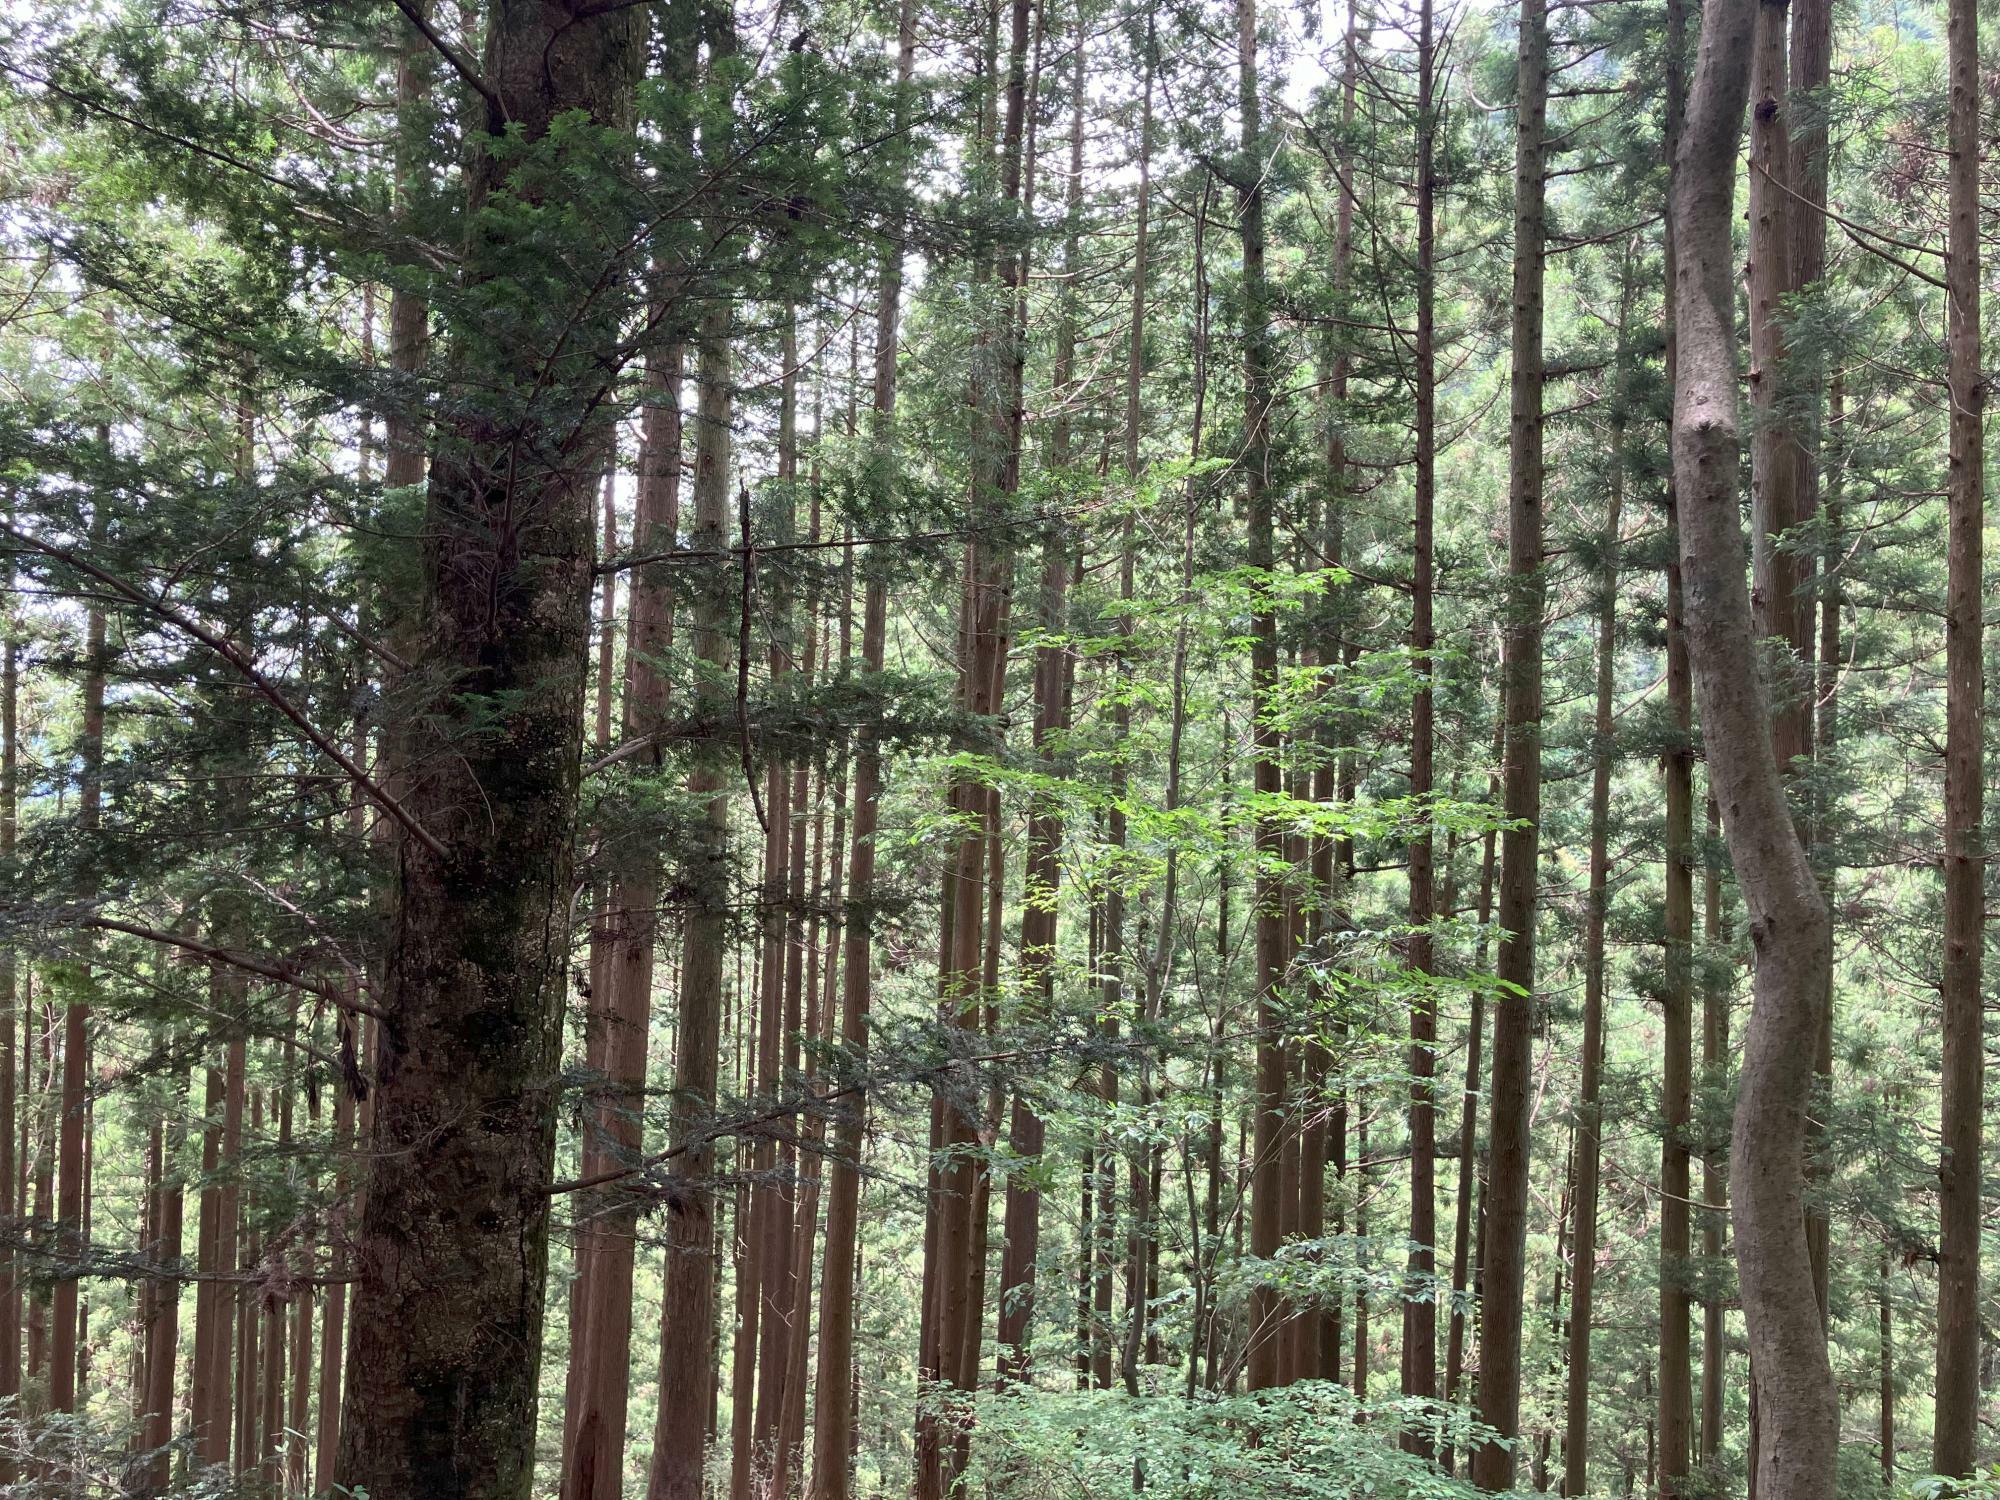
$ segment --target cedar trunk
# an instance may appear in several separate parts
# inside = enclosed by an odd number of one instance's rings
[[[453,353],[465,380],[482,391],[478,423],[441,434],[429,481],[420,657],[432,673],[429,704],[410,729],[408,806],[416,826],[403,838],[383,980],[373,1168],[360,1228],[340,1478],[380,1499],[526,1496],[532,1479],[549,1216],[594,547],[592,504],[605,445],[600,383],[617,330],[615,310],[551,264],[534,317],[511,316],[504,341],[463,327]],[[493,0],[482,70],[489,92],[476,128],[538,144],[556,116],[575,110],[612,131],[626,123],[641,54],[637,11]],[[504,153],[468,153],[466,203],[481,232],[468,238],[462,272],[469,297],[520,261],[512,226],[535,217],[507,197],[553,207],[622,166],[607,139],[565,137],[554,172],[511,174]]]
[[[1543,319],[1547,8],[1545,0],[1522,0],[1519,25],[1510,417],[1510,470],[1504,680],[1503,808],[1509,823],[1503,837],[1498,905],[1499,939],[1489,1127],[1490,1160],[1482,1266],[1484,1280],[1477,1399],[1479,1417],[1504,1438],[1518,1433],[1529,1168],[1529,1086],[1535,1023],[1535,934],[1541,792],[1542,624],[1544,606],[1542,493]],[[1470,1475],[1481,1490],[1505,1491],[1514,1485],[1514,1448],[1490,1441],[1474,1450]]]

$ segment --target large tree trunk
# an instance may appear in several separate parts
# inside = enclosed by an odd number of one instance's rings
[[[431,675],[428,710],[410,728],[408,811],[384,976],[372,1177],[361,1223],[340,1479],[382,1500],[420,1496],[525,1497],[532,1479],[556,1105],[594,546],[591,508],[604,449],[601,381],[617,333],[616,306],[552,262],[536,296],[516,300],[519,256],[493,200],[514,194],[587,200],[600,174],[622,168],[614,147],[589,136],[558,147],[562,170],[515,180],[505,152],[468,155],[467,205],[482,231],[468,240],[462,274],[475,305],[488,278],[508,275],[510,313],[504,342],[468,323],[453,352],[464,379],[482,392],[478,430],[445,430],[430,475],[421,656]],[[483,60],[485,133],[539,142],[557,116],[576,111],[613,130],[626,124],[642,52],[638,11],[493,0]]]
[[[1948,372],[1950,395],[1946,633],[1946,717],[1943,971],[1942,975],[1943,1049],[1937,1393],[1933,1470],[1963,1477],[1974,1472],[1979,1436],[1980,1277],[1984,1035],[1982,977],[1984,932],[1983,765],[1983,417],[1985,386],[1981,356],[1980,209],[1980,74],[1977,7],[1972,0],[1951,0],[1948,29],[1950,87],[1947,268]]]
[[[1757,970],[1732,1145],[1733,1206],[1743,1303],[1756,1375],[1760,1431],[1755,1463],[1760,1500],[1820,1500],[1834,1492],[1837,1402],[1817,1303],[1809,1276],[1803,1205],[1805,1117],[1827,976],[1829,918],[1787,806],[1742,565],[1738,512],[1739,426],[1730,233],[1736,158],[1748,96],[1755,0],[1717,0],[1707,11],[1674,192],[1677,367],[1673,450],[1690,651],[1711,771],[1732,859],[1749,912]]]
[[[1512,314],[1508,583],[1505,610],[1503,805],[1509,823],[1503,838],[1498,917],[1501,933],[1495,970],[1503,988],[1495,1012],[1490,1111],[1490,1161],[1482,1267],[1484,1280],[1477,1401],[1479,1416],[1502,1438],[1518,1434],[1529,1169],[1529,1085],[1536,1010],[1535,937],[1541,783],[1543,561],[1542,460],[1545,137],[1547,97],[1547,8],[1545,0],[1521,0],[1519,25]],[[1473,1451],[1472,1481],[1486,1491],[1505,1491],[1514,1484],[1515,1454],[1513,1447],[1490,1441]]]

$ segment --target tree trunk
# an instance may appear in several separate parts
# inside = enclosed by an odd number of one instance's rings
[[[516,302],[504,346],[463,334],[455,358],[482,393],[479,433],[443,433],[429,480],[422,657],[440,676],[430,704],[409,728],[411,779],[383,983],[373,1170],[361,1224],[340,1479],[382,1500],[419,1496],[525,1497],[532,1480],[556,1104],[594,547],[592,505],[607,431],[598,380],[618,331],[614,304],[573,283],[557,259],[534,294]],[[484,132],[537,141],[570,110],[614,131],[626,125],[642,50],[638,11],[493,0],[486,30]],[[483,229],[468,241],[461,273],[473,299],[505,267],[509,299],[521,297],[519,250],[481,209],[519,191],[536,201],[621,167],[614,139],[584,134],[557,149],[589,157],[523,186],[502,153],[468,153],[467,208]],[[554,400],[545,382],[546,362],[559,347],[575,360]]]
[[[1003,1383],[1026,1381],[1032,1368],[1030,1341],[1034,1319],[1036,1267],[1040,1241],[1040,1188],[1030,1174],[1045,1150],[1046,1127],[1030,1098],[1018,1090],[1013,1098],[1009,1130],[1011,1155],[1029,1168],[1008,1173],[997,1334],[999,1376]],[[1052,795],[1036,795],[1029,806],[1021,927],[1021,991],[1030,1014],[1053,1014],[1063,822],[1060,800]],[[1058,775],[1050,739],[1067,731],[1069,651],[1059,640],[1067,625],[1067,593],[1072,545],[1068,528],[1057,523],[1046,534],[1038,623],[1045,639],[1035,657],[1033,745],[1047,775]],[[1077,334],[1074,287],[1079,272],[1088,37],[1081,31],[1074,42],[1064,254],[1065,281],[1057,325],[1052,387],[1067,395],[1073,378]],[[1071,461],[1067,415],[1057,415],[1051,438],[1050,465],[1059,472]],[[1138,241],[1144,243],[1146,161],[1142,150]],[[1149,57],[1143,112],[1142,139],[1149,138],[1151,101]],[[1135,308],[1143,306],[1143,250],[1135,263]]]
[[[1519,21],[1512,324],[1508,577],[1505,618],[1503,804],[1509,823],[1503,837],[1498,917],[1501,930],[1496,969],[1503,990],[1496,1004],[1490,1103],[1490,1155],[1477,1407],[1481,1420],[1505,1439],[1518,1435],[1529,1169],[1529,1087],[1536,1016],[1535,934],[1541,788],[1543,562],[1542,469],[1544,220],[1547,83],[1547,8],[1545,0],[1522,0]],[[1513,1487],[1514,1448],[1490,1441],[1474,1450],[1470,1475],[1481,1490],[1503,1491]]]
[[[1563,1496],[1587,1494],[1591,1346],[1602,1139],[1601,1079],[1602,1075],[1611,785],[1615,763],[1615,685],[1626,417],[1621,405],[1611,415],[1610,465],[1597,584],[1597,646],[1584,955],[1585,992],[1573,1175],[1573,1250],[1567,1342]],[[1633,292],[1632,267],[1622,264],[1618,325],[1618,366],[1622,387]],[[1685,1202],[1678,1205],[1685,1226]]]
[[[1435,329],[1437,49],[1433,0],[1419,0],[1417,42],[1416,261],[1414,522],[1411,561],[1412,619],[1410,641],[1415,687],[1412,703],[1409,794],[1416,808],[1417,830],[1408,848],[1408,961],[1414,987],[1409,1019],[1408,1127],[1410,1164],[1409,1275],[1413,1288],[1422,1288],[1434,1275],[1436,1263],[1436,995],[1427,985],[1435,967],[1435,835],[1429,803],[1434,791],[1434,518],[1437,458]],[[1429,1399],[1436,1395],[1436,1299],[1425,1292],[1404,1299],[1400,1383],[1405,1398]],[[1406,1442],[1415,1451],[1428,1451],[1428,1441],[1413,1427]]]
[[[1272,381],[1265,271],[1263,172],[1256,0],[1237,0],[1242,141],[1236,174],[1242,253],[1244,432],[1242,464],[1250,567],[1258,573],[1251,646],[1254,789],[1260,800],[1274,800],[1282,789],[1277,734],[1266,713],[1277,684],[1278,658],[1276,623],[1269,591],[1275,562],[1272,501],[1269,492],[1269,409]],[[1261,1262],[1272,1262],[1281,1246],[1287,1185],[1282,1169],[1287,1085],[1287,1053],[1281,1042],[1281,985],[1285,969],[1286,926],[1281,885],[1272,872],[1283,858],[1283,836],[1274,820],[1263,816],[1254,823],[1257,869],[1254,897],[1257,1011],[1257,1035],[1250,1198],[1250,1253]],[[1282,1298],[1267,1277],[1252,1287],[1249,1309],[1248,1382],[1253,1391],[1277,1386],[1284,1375]]]
[[[53,1331],[49,1375],[49,1407],[56,1412],[79,1411],[79,1279],[72,1269],[87,1253],[89,1239],[85,1173],[86,1136],[90,1122],[87,1094],[90,1011],[86,990],[79,988],[64,1010],[56,1196],[57,1257],[52,1302]],[[87,612],[77,827],[87,843],[96,836],[101,818],[106,672],[106,616],[100,606]],[[104,513],[101,504],[91,529],[94,540],[103,536]]]
[[[689,893],[684,929],[671,1127],[675,1192],[663,1277],[659,1397],[647,1493],[650,1500],[699,1500],[703,1496],[708,1407],[719,1372],[708,1331],[715,1321],[713,1143],[702,1138],[715,1108],[730,911],[728,756],[723,743],[703,744],[688,777],[688,794],[704,807],[705,824],[680,876]],[[729,306],[718,300],[705,311],[697,342],[692,547],[720,553],[728,544],[732,410]],[[696,714],[706,721],[729,713],[725,681],[735,660],[736,588],[726,568],[691,593],[690,618],[693,653],[704,666]],[[718,46],[733,51],[733,22],[724,12],[707,11],[711,66]],[[743,1412],[733,1432],[747,1433],[749,1413]]]
[[[974,474],[968,509],[974,532],[966,549],[957,706],[970,718],[988,721],[999,711],[1012,569],[1011,547],[994,522],[1007,513],[1020,485],[1023,331],[1015,326],[1015,309],[1026,279],[1027,246],[1013,242],[999,256],[1006,311],[1001,327],[983,336],[973,354]],[[940,1382],[944,1391],[965,1392],[976,1369],[981,1317],[984,1192],[980,1189],[980,1087],[974,1077],[958,1072],[936,1087],[933,1132],[939,1147],[928,1216],[932,1233],[929,1365],[920,1360],[919,1377]],[[968,778],[953,788],[952,803],[962,821],[943,892],[950,943],[939,977],[939,1015],[944,1026],[975,1033],[982,1023],[988,862],[988,788]],[[1030,8],[1027,0],[1012,0],[1005,77],[1005,110],[999,145],[1000,198],[1010,212],[1022,203]],[[917,1419],[917,1500],[942,1500],[955,1485],[965,1448],[957,1422],[928,1400]]]
[[[828,1189],[815,1404],[811,1500],[848,1500],[852,1493],[851,1457],[855,1439],[854,1300],[859,1242],[860,1169],[866,1094],[847,1099],[834,1121],[832,1151],[827,1165]],[[859,1074],[866,1068],[872,988],[874,875],[883,761],[876,736],[864,725],[855,744],[853,814],[842,959],[842,1046],[849,1066]],[[876,312],[871,440],[885,458],[893,442],[902,264],[900,247],[884,253]],[[861,672],[870,677],[882,671],[886,636],[887,579],[871,571],[864,586]],[[897,119],[902,120],[914,67],[914,0],[900,0],[897,57]]]
[[[1704,1300],[1701,1386],[1700,1457],[1711,1471],[1720,1452],[1727,1359],[1725,1299],[1719,1289],[1711,1288]],[[1705,1087],[1714,1088],[1727,1083],[1730,985],[1710,977],[1703,991],[1703,1062]],[[1703,1255],[1713,1262],[1722,1258],[1728,1209],[1727,1166],[1723,1152],[1713,1140],[1703,1142]],[[1726,937],[1722,913],[1720,872],[1711,861],[1704,872],[1704,937],[1712,955],[1718,953]],[[1679,613],[1680,572],[1677,560],[1670,573],[1672,628],[1680,634],[1685,658],[1685,627]],[[1707,799],[1707,828],[1710,845],[1720,842],[1719,810],[1712,796]]]
[[[1983,838],[1983,527],[1983,414],[1986,387],[1981,350],[1980,108],[1981,92],[1977,9],[1972,0],[1951,0],[1948,23],[1950,93],[1948,138],[1947,349],[1950,393],[1946,629],[1946,708],[1943,968],[1941,990],[1943,1044],[1936,1424],[1932,1468],[1939,1475],[1970,1476],[1978,1459],[1984,1059],[1983,974],[1985,856]]]
[[[16,955],[11,948],[0,952],[0,1220],[9,1243],[0,1253],[0,1401],[20,1396],[22,1384],[23,1306],[15,1243],[25,1216],[20,1177],[24,1163],[17,1149],[17,1132],[25,1114],[22,1095],[17,1094],[18,1056],[26,1053],[27,1028],[16,1029],[20,1006]],[[0,625],[5,634],[0,643],[0,861],[12,861],[17,841],[19,792],[18,702],[20,679],[15,617],[10,607]],[[0,1459],[0,1485],[13,1481],[15,1472],[11,1460]],[[10,559],[5,570],[10,596],[14,585],[14,566]]]
[[[1828,913],[1791,820],[1742,569],[1737,500],[1739,422],[1729,233],[1736,157],[1747,99],[1756,5],[1750,0],[1719,0],[1704,13],[1701,46],[1675,184],[1677,374],[1673,450],[1690,652],[1710,765],[1734,867],[1750,914],[1756,965],[1753,1011],[1744,1049],[1731,1163],[1738,1262],[1759,1403],[1760,1430],[1755,1467],[1761,1500],[1817,1500],[1833,1492],[1838,1405],[1813,1286],[1797,1273],[1808,1262],[1803,1212],[1804,1132],[1828,961]]]

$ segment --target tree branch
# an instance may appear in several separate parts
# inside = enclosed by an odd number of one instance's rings
[[[247,955],[216,947],[176,933],[100,916],[84,919],[81,926],[124,934],[183,950],[199,957],[279,983],[288,985],[327,1001],[340,1009],[368,1016],[388,1025],[390,1018],[379,1008],[337,991],[297,971]]]
[[[31,536],[9,523],[0,523],[0,533],[28,548],[76,570],[109,587],[124,598],[208,647],[235,669],[266,699],[299,729],[308,742],[339,766],[352,782],[435,857],[445,859],[446,849],[395,796],[378,784],[328,736],[318,729],[239,646],[170,604],[93,563],[75,551]]]

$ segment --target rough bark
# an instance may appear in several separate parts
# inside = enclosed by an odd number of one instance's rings
[[[464,431],[446,424],[430,471],[424,542],[421,653],[430,677],[427,711],[411,724],[407,807],[428,838],[403,838],[383,981],[373,1166],[359,1239],[340,1479],[383,1500],[422,1496],[523,1497],[531,1486],[576,812],[594,546],[592,507],[605,433],[600,386],[617,331],[615,308],[552,263],[532,318],[511,317],[504,341],[461,325],[453,351],[458,371],[483,392],[481,421]],[[536,143],[570,110],[614,130],[626,124],[642,51],[638,11],[495,0],[488,11],[480,131]],[[482,231],[468,240],[460,274],[471,297],[519,259],[495,200],[514,193],[552,207],[620,165],[589,135],[555,148],[564,170],[515,177],[504,153],[469,153],[466,204]]]

